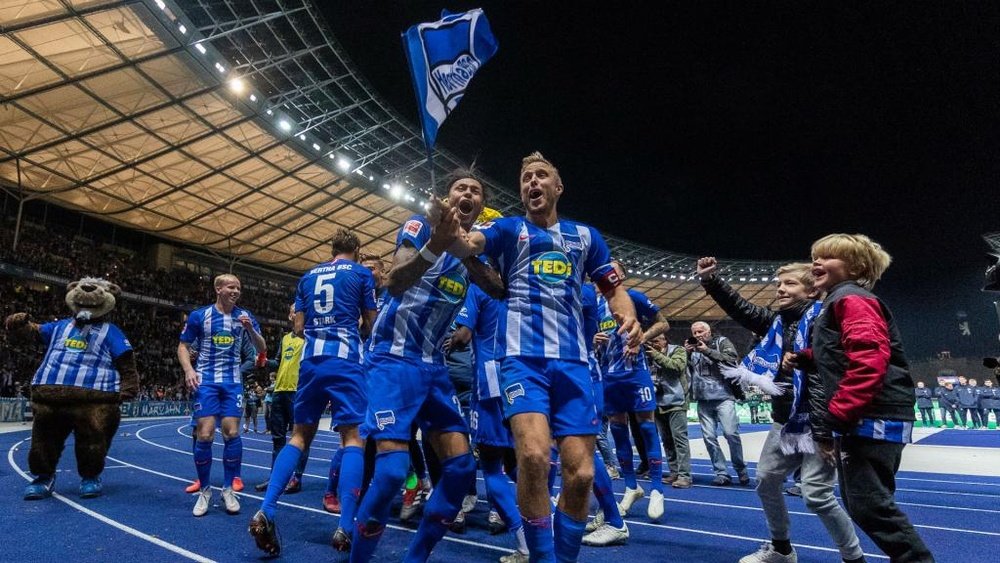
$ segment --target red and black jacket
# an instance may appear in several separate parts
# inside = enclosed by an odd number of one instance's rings
[[[815,438],[832,438],[832,431],[847,432],[865,418],[904,421],[913,421],[915,400],[914,387],[898,330],[891,313],[879,298],[853,281],[845,281],[833,287],[824,301],[824,307],[813,325],[811,349],[803,351],[809,372],[809,387],[814,390],[822,388],[824,393],[810,392],[810,420]]]

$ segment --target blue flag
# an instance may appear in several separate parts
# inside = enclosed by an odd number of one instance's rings
[[[463,13],[453,15],[444,10],[440,21],[412,26],[403,35],[404,49],[407,54],[421,118],[424,140],[429,153],[433,148],[439,128],[461,99],[475,72],[495,54],[499,45],[492,33],[485,15],[481,9],[476,9]]]

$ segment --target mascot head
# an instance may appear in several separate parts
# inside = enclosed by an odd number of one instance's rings
[[[84,277],[78,281],[71,282],[67,287],[66,303],[73,312],[76,320],[85,322],[97,320],[111,312],[116,307],[116,296],[121,293],[120,287],[101,278]]]

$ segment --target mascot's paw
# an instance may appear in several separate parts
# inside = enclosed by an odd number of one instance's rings
[[[24,494],[24,500],[40,500],[52,496],[54,489],[54,484],[55,480],[54,476],[38,476],[26,488]]]
[[[18,313],[14,313],[7,316],[4,322],[4,325],[7,330],[18,330],[28,325],[31,318],[29,313],[22,312]]]
[[[94,498],[100,496],[102,493],[102,483],[100,478],[96,478],[92,479],[82,479],[80,486],[80,494],[81,498]]]

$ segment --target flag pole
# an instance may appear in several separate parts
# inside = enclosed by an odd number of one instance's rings
[[[430,169],[430,179],[429,198],[436,198],[435,181],[435,170],[433,160],[433,149],[428,148],[427,155],[427,162]]]

